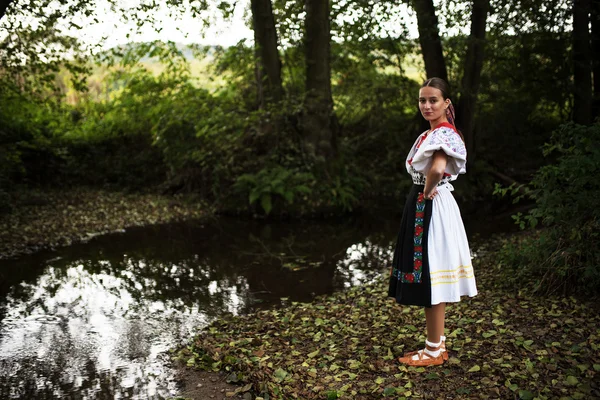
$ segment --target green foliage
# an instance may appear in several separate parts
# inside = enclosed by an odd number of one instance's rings
[[[387,201],[397,203],[411,182],[402,165],[415,136],[423,129],[415,99],[423,72],[416,40],[409,39],[404,7],[395,2],[333,1],[331,5],[331,68],[338,156],[329,170],[306,154],[301,126],[305,92],[304,2],[297,0],[273,0],[273,9],[280,47],[284,101],[258,110],[254,48],[243,41],[229,48],[196,46],[194,53],[171,42],[132,43],[95,54],[93,60],[87,58],[88,50],[65,30],[81,17],[93,27],[97,2],[61,2],[46,13],[35,12],[49,6],[51,0],[28,0],[19,8],[14,1],[0,25],[7,38],[0,45],[6,56],[0,60],[0,144],[0,185],[4,188],[19,182],[106,185],[135,190],[153,188],[172,193],[181,191],[194,192],[224,212],[253,209],[272,215],[279,213],[343,212]],[[504,0],[496,4],[487,37],[486,56],[478,105],[477,142],[476,161],[470,165],[478,171],[457,183],[466,186],[456,192],[468,205],[490,193],[492,172],[499,171],[519,181],[527,181],[540,164],[539,147],[548,140],[550,131],[570,117],[571,99],[570,33],[565,31],[565,1],[537,1],[552,14],[527,6],[517,17]],[[217,14],[229,19],[236,5],[233,1],[187,3],[169,0],[169,11],[176,15],[188,10],[206,27]],[[443,43],[451,84],[459,94],[467,37],[447,35]],[[155,1],[132,6],[109,0],[116,12],[140,26],[155,23]],[[470,6],[450,7],[440,21],[441,32],[468,25]],[[294,179],[299,173],[312,175],[310,189],[299,197]],[[94,63],[101,63],[99,77],[85,81]],[[194,78],[192,64],[202,70],[204,81]],[[207,57],[200,63],[190,64],[190,55]],[[282,170],[291,172],[283,184],[279,176]],[[19,25],[30,14],[32,26]],[[0,204],[9,200],[5,188]],[[64,51],[74,56],[66,61]]]
[[[243,114],[236,110],[231,100],[225,95],[212,95],[206,91],[186,85],[173,97],[159,105],[161,116],[152,130],[156,146],[161,150],[169,170],[168,179],[171,185],[183,185],[187,191],[199,191],[204,197],[219,198],[225,186],[233,180],[232,175],[237,159],[244,156],[241,142],[243,130]]]
[[[244,174],[238,177],[233,187],[235,192],[248,196],[248,200],[250,205],[254,204],[258,201],[261,207],[267,215],[271,212],[274,203],[279,199],[284,200],[286,204],[292,205],[296,197],[300,195],[309,195],[312,191],[311,187],[314,182],[314,176],[310,173],[289,170],[277,165],[276,167],[261,169],[257,174]]]
[[[227,80],[226,85],[220,90],[230,98],[234,98],[241,103],[238,108],[245,109],[253,109],[256,105],[256,86],[254,77],[255,71],[254,53],[252,48],[247,45],[244,41],[240,41],[237,45],[226,48],[216,47],[214,52],[215,62],[213,66],[215,76],[226,76]]]
[[[522,228],[534,228],[541,223],[542,229],[504,247],[500,259],[517,282],[526,277],[534,278],[537,290],[544,293],[560,290],[567,292],[583,292],[596,293],[600,286],[600,236],[600,182],[597,178],[600,167],[600,125],[586,127],[567,123],[554,132],[550,142],[544,147],[544,154],[557,159],[539,169],[528,188],[524,190],[515,188],[496,190],[503,195],[512,190],[513,195],[527,196],[535,201],[535,206],[525,215],[517,214],[514,218]]]
[[[483,157],[501,172],[519,181],[529,181],[531,176],[542,164],[539,150],[550,138],[551,133],[561,124],[568,121],[571,110],[572,75],[570,59],[571,35],[547,32],[536,32],[517,36],[511,35],[490,35],[486,49],[487,58],[481,78],[481,90],[478,98],[479,120],[482,121],[477,133],[477,155]]]
[[[334,181],[331,190],[332,198],[334,204],[341,207],[345,211],[352,211],[353,207],[358,203],[357,193],[358,191],[352,185],[348,185],[343,183],[339,176],[334,179]]]
[[[10,188],[11,184],[27,183],[32,184],[45,184],[56,183],[64,157],[64,151],[58,138],[55,134],[55,129],[62,124],[64,109],[61,105],[49,100],[41,101],[34,96],[30,96],[20,91],[14,85],[13,84],[0,85],[0,150],[0,188]]]
[[[137,188],[162,182],[165,175],[165,168],[160,151],[153,146],[152,128],[160,117],[157,107],[162,97],[169,94],[174,83],[173,79],[166,77],[154,77],[142,68],[131,71],[119,69],[107,78],[107,85],[116,89],[109,100],[102,102],[87,102],[76,109],[80,119],[66,130],[63,140],[69,149],[69,160],[66,174],[73,180],[97,185],[105,184]]]
[[[419,85],[415,82],[401,75],[388,58],[381,54],[378,56],[358,57],[351,47],[333,46],[332,50],[334,59],[333,64],[334,72],[332,89],[337,115],[343,125],[352,127],[358,125],[367,126],[376,129],[397,121],[416,111],[416,101]],[[391,71],[385,71],[389,67]]]
[[[327,191],[319,196],[335,209],[339,209],[345,212],[351,212],[359,205],[361,194],[366,185],[366,181],[359,174],[351,175],[346,171],[341,171],[339,175],[335,176],[332,180],[325,182],[323,189]]]

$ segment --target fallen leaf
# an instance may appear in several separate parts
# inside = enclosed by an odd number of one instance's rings
[[[469,372],[479,372],[481,369],[479,365],[476,365],[474,366],[467,371]]]

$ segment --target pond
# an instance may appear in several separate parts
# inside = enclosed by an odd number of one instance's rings
[[[399,217],[386,218],[365,218],[331,222],[283,222],[273,223],[234,220],[225,218],[131,229],[124,232],[98,237],[85,244],[0,262],[0,270],[5,278],[0,284],[0,398],[70,399],[109,398],[161,399],[176,396],[178,392],[174,369],[169,360],[169,349],[187,339],[199,329],[225,313],[239,314],[292,301],[309,301],[314,297],[371,281],[388,268]]]

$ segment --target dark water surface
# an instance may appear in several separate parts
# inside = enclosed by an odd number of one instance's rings
[[[197,329],[226,313],[238,314],[291,301],[309,301],[316,295],[327,294],[369,281],[388,268],[399,216],[322,223],[315,222],[271,223],[223,219],[132,229],[125,232],[96,238],[89,243],[1,262],[0,269],[8,281],[0,282],[0,398],[46,399],[51,398],[87,399],[92,398],[167,398],[178,394],[167,350],[191,336]]]

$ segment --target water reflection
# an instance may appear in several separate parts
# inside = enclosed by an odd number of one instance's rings
[[[189,223],[139,229],[95,239],[88,244],[69,247],[58,252],[37,255],[0,263],[0,268],[8,280],[0,283],[0,398],[163,398],[175,395],[177,390],[165,351],[191,334],[195,329],[226,313],[243,313],[281,303],[281,297],[296,301],[309,301],[316,295],[325,294],[370,280],[387,268],[396,227],[393,223],[371,220],[332,224],[298,223],[267,224],[222,220],[201,224]]]

